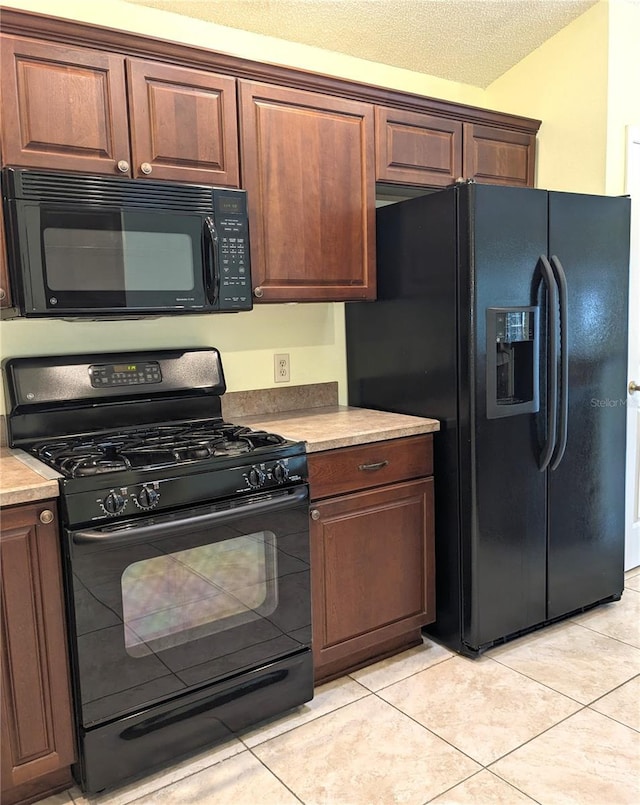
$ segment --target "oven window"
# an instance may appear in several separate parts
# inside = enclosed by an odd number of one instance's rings
[[[261,531],[194,548],[135,562],[126,568],[121,578],[125,647],[130,656],[139,657],[179,645],[268,616],[274,612],[278,604],[275,535],[272,531]]]

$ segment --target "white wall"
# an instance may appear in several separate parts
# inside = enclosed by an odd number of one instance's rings
[[[526,115],[543,120],[538,137],[536,185],[549,189],[603,194],[605,187],[607,132],[608,57],[608,4],[602,0],[543,44],[488,87],[485,93],[493,106],[513,113]]]

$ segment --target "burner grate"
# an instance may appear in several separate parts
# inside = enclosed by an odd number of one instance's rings
[[[218,421],[203,421],[138,428],[127,431],[108,432],[49,441],[34,445],[31,450],[38,458],[68,477],[80,477],[133,469],[142,469],[182,464],[221,457],[244,455],[260,449],[283,444],[286,440],[281,436],[263,431],[252,431],[249,427],[235,425]]]

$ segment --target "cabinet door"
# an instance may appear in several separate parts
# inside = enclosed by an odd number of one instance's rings
[[[462,176],[462,123],[426,114],[376,106],[376,177],[378,181],[431,186],[443,186],[451,184]]]
[[[266,301],[299,301],[365,299],[375,298],[375,200],[373,107],[367,104],[313,93],[240,80],[241,144],[243,185],[248,192],[251,238],[252,272],[256,298]]]
[[[78,49],[6,36],[2,38],[1,58],[2,62],[1,90],[3,115],[2,134],[4,164],[28,167],[96,173],[119,173],[118,162],[129,162],[129,142],[123,57],[86,49]]]
[[[66,769],[64,781],[68,782],[68,768],[74,759],[72,724],[59,552],[60,548],[53,500],[40,504],[3,509],[0,540],[2,595],[1,635],[2,639],[2,721],[1,725],[2,769],[2,802],[12,802],[25,796],[39,792],[38,781],[55,779]],[[43,512],[53,512],[54,520],[44,526],[39,519]]]
[[[433,494],[433,479],[429,478],[338,497],[312,504],[311,539],[312,555],[313,649],[317,678],[332,674],[361,663],[367,656],[374,657],[385,643],[433,621],[435,617]]]
[[[489,183],[533,187],[535,182],[535,153],[536,139],[533,135],[474,124],[464,124],[464,177],[474,179],[480,183]]]
[[[127,61],[127,68],[131,123],[132,166],[133,176],[207,184],[239,186],[236,92],[235,79],[211,73],[149,61],[131,59]]]

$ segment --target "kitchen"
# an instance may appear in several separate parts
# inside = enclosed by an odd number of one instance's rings
[[[3,334],[3,351],[5,355],[33,354],[42,353],[42,344],[46,342],[48,353],[78,352],[77,342],[92,351],[99,351],[108,342],[109,349],[154,348],[183,346],[216,345],[222,354],[228,386],[232,391],[273,386],[273,353],[288,353],[291,358],[291,382],[296,385],[337,381],[344,396],[344,329],[342,304],[321,304],[265,308],[257,306],[249,313],[240,313],[221,321],[217,316],[213,322],[176,319],[162,320],[162,327],[156,320],[127,323],[105,322],[101,324],[24,321],[6,322]],[[581,166],[580,174],[574,176],[564,187],[602,193],[606,188],[596,186],[598,180]],[[561,169],[569,170],[560,158],[557,164],[553,164],[556,186]],[[544,170],[544,151],[540,155],[539,172]],[[541,180],[539,173],[538,186],[551,186],[552,182]],[[590,112],[580,111],[582,115],[594,114],[592,106]],[[588,159],[586,163],[590,168],[594,160]],[[159,329],[163,335],[161,341],[157,336]],[[69,333],[75,342],[70,344]],[[480,103],[476,93],[473,98]]]

